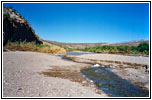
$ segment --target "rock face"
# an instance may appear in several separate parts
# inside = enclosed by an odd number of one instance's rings
[[[4,7],[3,10],[3,45],[7,44],[8,41],[14,42],[17,41],[24,41],[29,42],[36,41],[34,42],[39,43],[41,44],[42,42],[38,36],[34,31],[29,24],[20,14],[8,7]]]

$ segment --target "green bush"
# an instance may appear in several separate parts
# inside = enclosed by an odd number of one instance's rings
[[[143,42],[145,43],[142,43],[137,46],[137,50],[141,52],[145,52],[149,51],[149,43]]]
[[[117,49],[120,51],[127,51],[129,48],[129,46],[117,46]]]
[[[131,51],[137,51],[137,47],[135,46],[131,46],[130,49],[131,47]]]

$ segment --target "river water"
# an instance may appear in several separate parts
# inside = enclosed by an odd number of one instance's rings
[[[81,69],[81,73],[89,80],[92,80],[93,82],[98,88],[99,89],[103,91],[108,94],[109,94],[114,97],[147,97],[149,96],[149,92],[148,91],[144,91],[138,87],[132,84],[128,81],[123,79],[115,73],[111,71],[113,69],[109,67],[101,67],[103,66],[97,67],[93,67],[93,64],[92,67],[82,70]],[[94,53],[82,52],[67,52],[67,55],[79,55],[88,54],[92,54]],[[61,56],[60,57],[67,60],[71,60],[72,62],[72,59],[67,57]]]
[[[95,54],[97,53],[89,52],[67,52],[66,55],[78,55],[91,54]]]
[[[148,92],[142,90],[138,87],[132,84],[128,81],[123,79],[120,77],[115,73],[110,71],[110,70],[103,67],[93,67],[91,68],[85,69],[80,72],[84,75],[85,75],[85,76],[88,80],[92,80],[97,87],[105,92],[105,93],[110,94],[112,95],[110,96],[117,97],[148,97]]]

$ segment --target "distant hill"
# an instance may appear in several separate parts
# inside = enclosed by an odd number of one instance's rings
[[[86,47],[93,47],[98,46],[109,45],[109,44],[105,42],[106,43],[69,43],[59,42],[47,40],[43,40],[43,41],[56,45],[66,48],[80,49],[82,49]]]
[[[103,43],[69,43],[59,42],[47,40],[42,40],[45,42],[56,45],[60,46],[64,48],[80,49],[82,49],[88,47],[105,46],[104,45],[118,46],[123,45],[134,46],[138,46],[140,43],[145,42],[149,42],[149,40],[138,40],[127,42],[118,43],[110,44],[105,42]]]
[[[18,41],[16,42],[23,41],[30,42],[35,41],[37,43],[42,43],[42,42],[38,36],[34,31],[32,28],[23,16],[22,16],[17,12],[11,8],[9,7],[3,7],[3,45],[7,44],[8,41],[14,42]]]
[[[137,46],[141,43],[145,42],[149,43],[149,40],[148,39],[144,39],[142,40],[136,40],[128,42],[117,43],[111,44],[109,45],[117,46],[124,45],[133,46]]]

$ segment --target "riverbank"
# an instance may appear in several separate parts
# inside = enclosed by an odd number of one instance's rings
[[[17,51],[15,52],[4,52],[3,55],[3,97],[105,97],[106,95],[103,91],[97,90],[97,89],[93,83],[89,82],[83,78],[80,74],[80,69],[89,66],[88,64],[82,64],[74,62],[64,60],[57,56],[48,54],[32,52],[25,52]],[[74,76],[70,77],[72,72],[75,72]],[[79,76],[81,80],[74,79],[72,78],[77,78]],[[51,75],[51,74],[52,71],[54,76],[49,76],[47,75]],[[66,74],[66,77],[62,77],[65,76]]]

